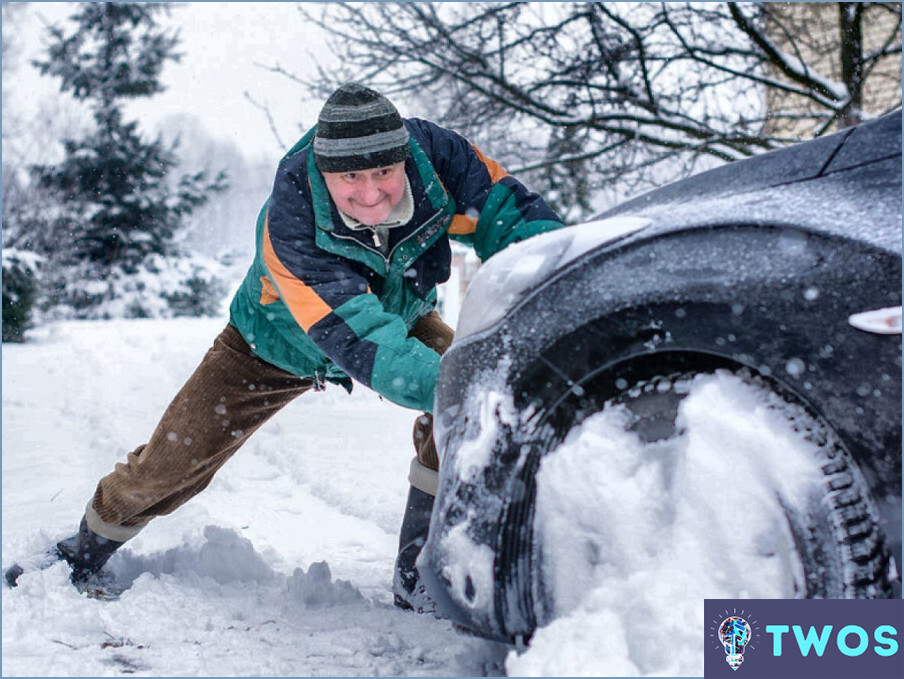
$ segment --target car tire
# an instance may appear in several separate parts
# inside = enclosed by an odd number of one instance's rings
[[[776,416],[784,418],[790,428],[815,446],[823,478],[820,492],[802,508],[783,506],[799,560],[804,570],[804,581],[798,584],[797,598],[885,598],[894,596],[894,569],[867,485],[851,456],[829,426],[790,394],[780,392],[774,384],[744,370],[733,372],[736,376],[768,397]],[[697,374],[675,373],[634,384],[606,402],[607,407],[622,405],[631,413],[630,429],[645,443],[678,436],[678,408],[688,392],[685,388]]]
[[[534,400],[529,425],[505,431],[497,450],[503,458],[509,450],[527,452],[518,472],[515,486],[524,490],[508,503],[501,519],[495,568],[497,584],[496,605],[498,620],[510,621],[505,630],[510,636],[528,638],[536,628],[551,622],[556,613],[555,597],[543,580],[542,545],[533,543],[537,488],[536,477],[543,458],[558,447],[575,427],[607,406],[625,406],[633,415],[629,428],[646,442],[678,435],[678,407],[687,394],[675,387],[696,377],[726,369],[772,397],[777,411],[787,418],[790,426],[818,445],[823,481],[821,492],[802,509],[782,506],[803,572],[793,596],[797,598],[894,598],[900,596],[900,581],[870,493],[855,461],[830,427],[800,401],[777,384],[725,362],[713,362],[710,357],[684,356],[664,362],[623,364],[572,382],[566,394],[547,390],[541,402]],[[534,395],[544,392],[539,382],[534,381]],[[676,372],[663,368],[669,364],[681,366]]]

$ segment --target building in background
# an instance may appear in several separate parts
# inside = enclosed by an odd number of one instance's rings
[[[864,79],[861,110],[853,113],[865,119],[878,115],[900,104],[902,96],[902,60],[900,52],[878,58],[869,73],[851,73],[857,67],[855,58],[843,63],[845,51],[853,58],[856,54],[869,55],[901,41],[901,17],[879,3],[766,2],[767,31],[774,44],[783,51],[798,58],[800,62],[811,66],[824,76],[840,84],[849,78]],[[766,105],[770,111],[794,109],[804,113],[816,111],[816,105],[810,99],[776,88],[766,88]],[[813,136],[812,119],[798,121],[784,117],[770,119],[773,133],[784,133],[790,138],[803,140]],[[825,132],[832,132],[861,120],[855,119],[836,121],[826,127]],[[861,12],[856,21],[853,12]]]

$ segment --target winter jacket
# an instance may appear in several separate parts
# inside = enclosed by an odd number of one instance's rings
[[[401,406],[432,412],[440,355],[407,334],[418,318],[430,312],[436,305],[436,286],[449,278],[451,263],[450,237],[471,245],[482,262],[513,242],[563,226],[553,211],[537,196],[458,134],[424,120],[406,119],[411,154],[404,166],[413,196],[414,215],[407,224],[391,229],[388,256],[375,246],[369,231],[352,230],[343,222],[314,163],[311,145],[316,128],[304,136],[280,162],[271,194],[257,220],[255,259],[230,306],[230,322],[236,326],[257,356],[296,375],[339,383],[351,391],[351,377]]]

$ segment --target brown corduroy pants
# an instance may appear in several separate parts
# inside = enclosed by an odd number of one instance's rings
[[[148,442],[131,452],[124,463],[117,463],[113,472],[101,479],[86,512],[89,527],[103,537],[122,542],[134,536],[153,518],[170,513],[206,488],[216,473],[257,429],[287,404],[313,387],[313,380],[298,377],[256,357],[235,327],[228,325],[214,342],[195,371],[169,405]],[[453,331],[435,311],[417,321],[410,334],[441,354],[452,342]],[[417,417],[414,428],[414,440],[418,462],[429,469],[438,470],[439,462],[432,431],[432,416],[425,413]]]

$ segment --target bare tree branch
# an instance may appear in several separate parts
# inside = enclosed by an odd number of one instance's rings
[[[278,131],[269,106],[255,101],[248,91],[244,91],[243,94],[245,99],[251,103],[256,108],[262,111],[266,116],[270,130],[280,148],[287,150],[289,148],[283,141]]]
[[[867,82],[891,78],[887,66],[901,51],[901,10],[897,3],[825,3],[813,4],[732,2],[538,3],[531,2],[300,4],[304,18],[326,30],[345,66],[339,72],[321,72],[307,81],[275,67],[313,93],[324,95],[341,82],[357,78],[392,95],[404,95],[405,105],[479,140],[492,140],[491,152],[508,166],[530,174],[539,187],[583,197],[617,182],[655,183],[666,173],[673,178],[713,164],[734,160],[829,131],[862,109],[857,99]],[[856,32],[865,20],[873,22],[870,45],[856,49]],[[874,114],[900,103],[900,67],[897,100],[871,106]],[[848,54],[848,67],[840,68],[843,54]],[[840,26],[843,11],[849,28]]]

